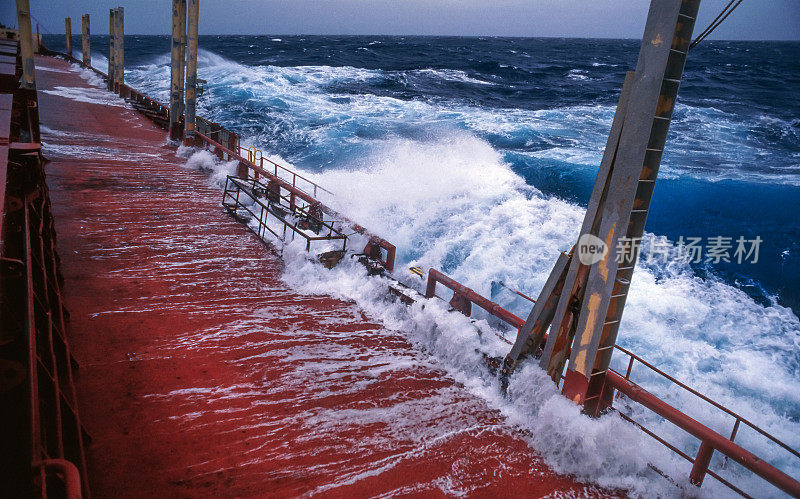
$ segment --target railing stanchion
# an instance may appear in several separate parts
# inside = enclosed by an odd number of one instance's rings
[[[690,475],[690,483],[696,486],[701,486],[707,471],[714,449],[707,441],[702,441],[697,453]]]

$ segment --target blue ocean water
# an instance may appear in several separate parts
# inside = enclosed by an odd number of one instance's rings
[[[200,36],[199,77],[209,80],[198,113],[240,133],[245,141],[309,173],[339,195],[349,215],[396,244],[401,265],[437,267],[524,316],[530,305],[492,284],[502,280],[530,295],[537,294],[559,251],[567,250],[574,242],[594,182],[625,72],[634,68],[639,40],[418,37],[250,36]],[[758,262],[641,263],[633,282],[618,340],[667,371],[759,422],[795,447],[800,447],[800,168],[800,42],[705,42],[690,52],[646,228],[647,234],[676,242],[682,237],[762,238]],[[126,82],[163,101],[168,100],[169,44],[168,37],[126,36]],[[768,458],[800,473],[800,465],[776,450],[753,443]],[[94,66],[106,70],[107,37],[93,37]],[[730,423],[698,408],[695,417],[726,434]],[[45,36],[45,44],[63,51],[63,37]],[[681,396],[663,391],[664,398]]]

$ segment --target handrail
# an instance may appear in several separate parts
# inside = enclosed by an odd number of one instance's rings
[[[273,173],[276,177],[280,177],[278,171],[279,169],[291,175],[291,182],[293,186],[297,187],[297,179],[304,181],[313,187],[313,197],[317,196],[318,191],[322,191],[334,196],[334,193],[311,180],[276,162],[264,156],[262,151],[254,146],[250,146],[245,149],[243,146],[239,145],[238,152],[240,156],[244,157],[243,151],[247,151],[247,158],[253,165],[258,164],[263,170],[265,161],[273,166]]]
[[[633,401],[637,402],[663,417],[700,440],[702,444],[695,462],[695,467],[692,471],[693,482],[699,485],[702,481],[702,477],[705,473],[705,469],[696,470],[699,464],[701,468],[707,468],[712,452],[716,450],[731,458],[755,474],[763,478],[787,493],[796,497],[800,495],[800,482],[789,476],[743,448],[680,411],[614,371],[609,369],[606,374],[605,379],[606,385],[624,394]]]
[[[735,418],[734,426],[729,440],[733,441],[738,431],[739,424],[743,423],[769,439],[800,459],[800,453],[777,438],[759,427],[747,419],[687,385],[683,383],[649,363],[637,355],[622,347],[615,345],[615,348],[627,355],[631,358],[624,378],[629,380],[634,361],[635,360],[642,364],[674,384],[682,388],[731,416]]]
[[[461,284],[435,269],[431,268],[428,274],[425,298],[431,298],[435,296],[436,283],[440,283],[454,291],[454,297],[459,296],[477,305],[492,315],[504,321],[514,327],[518,329],[524,325],[525,321],[515,315],[494,302],[485,298],[471,289]]]
[[[346,250],[348,237],[333,227],[332,223],[313,217],[316,221],[320,222],[321,226],[329,229],[327,236],[309,236],[296,222],[292,223],[286,220],[280,213],[276,211],[272,203],[266,204],[256,196],[254,188],[248,191],[246,184],[251,182],[265,188],[264,184],[254,179],[245,180],[229,175],[226,180],[226,184],[223,195],[223,206],[235,216],[240,208],[245,210],[258,221],[258,230],[253,232],[262,239],[263,229],[267,230],[280,240],[285,242],[287,228],[292,230],[292,240],[297,233],[306,240],[306,251],[310,251],[312,241],[325,240],[342,240],[342,251]],[[284,225],[283,236],[278,234],[268,226],[269,213]],[[243,191],[252,201],[261,208],[258,214],[239,200],[239,195]],[[231,183],[236,186],[235,195],[229,187]],[[233,203],[225,202],[230,197]]]
[[[34,464],[34,468],[41,468],[46,476],[51,476],[56,475],[63,484],[64,488],[64,497],[67,499],[81,499],[82,495],[81,484],[81,477],[78,468],[71,462],[65,459],[47,459]]]
[[[356,233],[371,237],[366,249],[375,244],[387,251],[386,259],[381,261],[389,272],[393,272],[396,252],[396,247],[384,239],[370,233],[362,226],[353,222],[339,212],[320,202],[313,196],[274,174],[252,163],[237,153],[198,131],[194,133],[194,145],[198,145],[207,149],[213,148],[213,152],[219,156],[225,155],[238,161],[240,166],[258,173],[276,182],[283,188],[299,197],[310,204],[318,204],[323,211],[336,219],[342,220],[351,226]],[[245,172],[239,176],[246,176]]]

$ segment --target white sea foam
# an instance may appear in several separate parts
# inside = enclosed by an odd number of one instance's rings
[[[489,82],[471,77],[466,72],[461,70],[445,69],[423,69],[409,72],[412,74],[424,75],[436,77],[446,81],[470,83],[484,85],[496,85],[492,82]]]
[[[130,107],[124,100],[113,94],[101,89],[81,87],[54,86],[52,90],[41,90],[42,93],[63,97],[75,101],[106,106],[123,107]]]
[[[568,72],[568,73],[567,77],[574,80],[589,80],[589,77],[586,75],[587,71],[579,69],[573,69]]]
[[[102,78],[96,73],[92,70],[73,63],[70,67],[70,71],[76,72],[86,81],[90,84],[98,88],[107,88]]]
[[[54,72],[57,73],[69,73],[69,71],[56,68],[47,67],[42,65],[43,66],[40,66],[36,67],[36,71]]]

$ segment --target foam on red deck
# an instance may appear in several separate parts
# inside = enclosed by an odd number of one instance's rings
[[[89,85],[63,61],[37,57],[37,79],[45,155],[52,161],[47,168],[71,322],[70,345],[81,367],[76,377],[82,419],[93,439],[89,449],[90,478],[94,497],[134,496],[287,495],[324,492],[337,495],[399,493],[514,495],[602,495],[601,491],[553,473],[513,429],[503,423],[500,414],[453,381],[397,333],[387,331],[363,315],[353,304],[326,297],[300,295],[280,283],[281,262],[220,208],[221,194],[202,173],[182,167],[184,161],[165,145],[166,134],[131,109],[80,97]]]

